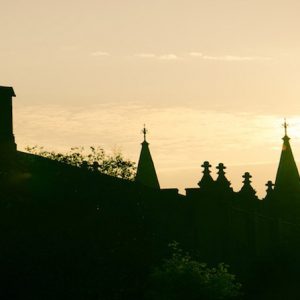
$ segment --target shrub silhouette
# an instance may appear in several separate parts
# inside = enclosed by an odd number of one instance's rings
[[[79,167],[85,167],[92,170],[101,172],[101,173],[120,178],[130,180],[134,180],[136,171],[135,162],[132,161],[123,157],[122,153],[118,152],[114,152],[112,155],[108,155],[101,147],[90,146],[87,151],[84,147],[77,147],[71,148],[69,152],[63,153],[52,151],[45,150],[43,147],[37,146],[28,146],[24,149],[28,152],[32,154],[37,155],[64,163]]]
[[[235,298],[240,295],[241,284],[237,283],[234,276],[228,272],[228,266],[221,262],[217,267],[210,268],[205,264],[192,259],[189,255],[185,253],[178,247],[178,243],[174,242],[169,245],[173,253],[171,258],[164,261],[162,265],[154,270],[150,275],[148,287],[145,298],[148,300],[204,300],[231,299]]]

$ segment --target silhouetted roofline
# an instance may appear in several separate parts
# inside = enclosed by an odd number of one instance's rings
[[[16,97],[13,87],[0,86],[0,96]]]

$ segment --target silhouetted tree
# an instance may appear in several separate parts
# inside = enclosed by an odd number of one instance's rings
[[[178,247],[178,243],[174,242],[170,246],[173,253],[171,258],[164,261],[164,263],[153,271],[150,276],[148,292],[146,294],[146,299],[165,300],[196,300],[200,299],[207,300],[228,299],[232,299],[240,295],[241,284],[237,283],[234,276],[228,272],[228,266],[222,263],[220,263],[216,268],[210,268],[205,264],[192,259],[189,255],[185,253]]]
[[[45,150],[44,147],[36,146],[28,146],[24,149],[30,153],[71,165],[79,167],[85,167],[92,170],[97,171],[112,176],[124,179],[133,180],[135,176],[136,171],[135,162],[132,161],[123,157],[122,153],[118,152],[115,152],[111,155],[107,154],[101,147],[96,147],[90,146],[87,151],[84,147],[75,147],[71,148],[69,152],[64,153],[53,151]]]

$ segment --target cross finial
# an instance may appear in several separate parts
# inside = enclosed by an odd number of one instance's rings
[[[250,180],[252,177],[250,173],[248,172],[244,172],[246,173],[242,176],[244,179],[243,183],[248,184],[252,183],[251,182],[251,180]]]
[[[267,192],[273,191],[274,183],[273,185],[272,181],[269,180],[265,185],[266,187],[267,185]]]
[[[146,127],[144,123],[144,129],[143,127],[142,132],[144,136],[144,141],[146,141],[146,137],[148,130],[147,131]]]
[[[218,169],[218,173],[219,175],[223,175],[226,173],[224,171],[226,168],[223,163],[219,163],[219,164],[216,168]]]
[[[207,173],[208,174],[212,172],[208,169],[211,167],[211,166],[209,162],[207,161],[206,161],[200,166],[204,168],[203,173]]]
[[[285,131],[285,136],[287,136],[287,127],[289,126],[286,121],[286,118],[284,118],[284,122],[283,126]]]

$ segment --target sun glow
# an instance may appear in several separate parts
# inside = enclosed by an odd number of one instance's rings
[[[20,150],[27,145],[39,145],[62,151],[74,146],[82,146],[99,145],[108,151],[117,147],[128,157],[137,161],[140,149],[140,144],[143,138],[140,132],[141,126],[146,122],[149,133],[147,137],[162,187],[178,187],[182,191],[187,187],[196,185],[200,178],[202,170],[201,165],[207,159],[212,165],[213,174],[216,165],[221,162],[226,165],[229,178],[236,189],[240,186],[243,172],[250,171],[253,176],[253,183],[260,194],[264,193],[266,180],[274,179],[282,145],[281,138],[285,135],[282,126],[283,118],[278,116],[244,113],[212,111],[185,107],[168,107],[154,108],[148,105],[144,106],[134,103],[123,105],[116,104],[106,105],[99,105],[91,107],[59,105],[27,106],[15,101],[15,130],[17,142]],[[289,124],[288,131],[295,158],[300,160],[300,126],[299,117],[291,116],[286,120]],[[52,133],[45,136],[45,132]]]

